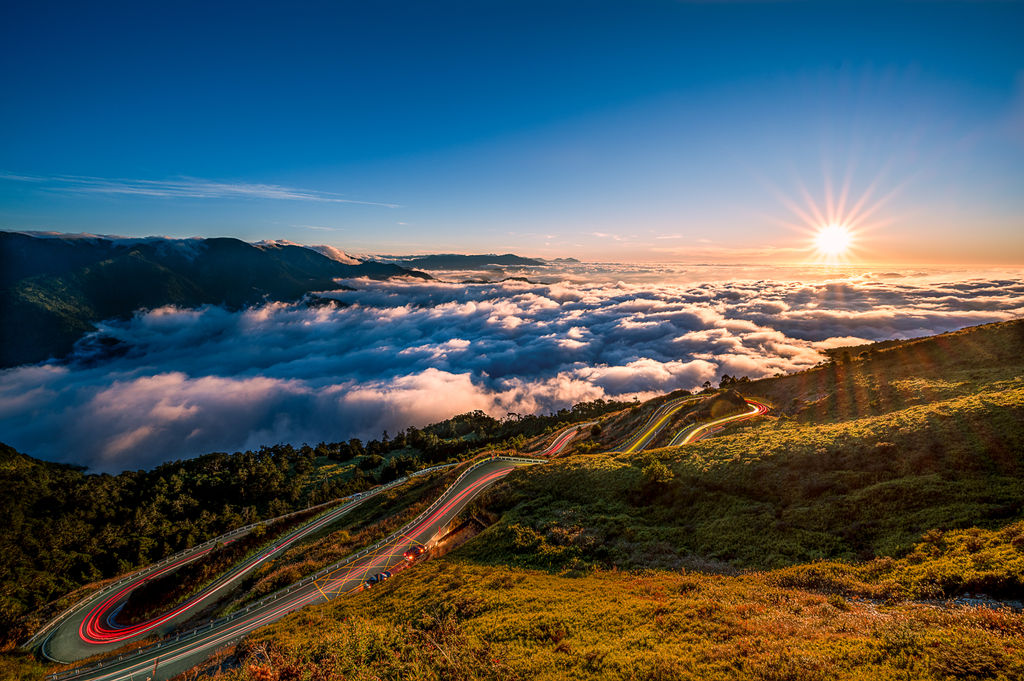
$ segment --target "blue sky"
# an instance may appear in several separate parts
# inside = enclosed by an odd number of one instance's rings
[[[865,192],[852,258],[868,262],[1020,264],[1024,259],[1024,9],[1021,3],[656,2],[642,3],[387,3],[191,4],[5,4],[0,20],[0,81],[6,105],[0,108],[0,228],[135,235],[230,236],[329,244],[357,252],[502,251],[611,260],[798,261],[809,258],[810,231],[792,205],[817,222],[809,201],[827,213],[829,180],[834,204],[848,182],[847,214]]]

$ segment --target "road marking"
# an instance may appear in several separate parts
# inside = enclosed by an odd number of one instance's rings
[[[326,600],[330,600],[326,593],[320,588],[319,584],[315,581],[313,583],[314,585],[324,598]]]

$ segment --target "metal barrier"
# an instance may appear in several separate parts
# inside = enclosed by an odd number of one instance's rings
[[[271,594],[228,615],[206,622],[186,631],[175,634],[172,642],[169,637],[110,660],[102,661],[86,667],[80,667],[52,674],[45,677],[50,681],[59,681],[102,669],[160,648],[164,645],[192,638],[221,624],[225,624],[240,616],[262,607],[295,590],[311,583],[344,566],[361,558],[403,534],[402,530],[420,521],[448,497],[451,491],[473,470],[494,460],[504,460],[518,463],[539,464],[547,463],[547,459],[536,459],[521,457],[499,456],[480,460],[469,467],[426,509],[400,529],[375,544],[322,569],[316,573]],[[459,465],[464,461],[423,469],[371,490],[327,503],[338,503],[356,498],[367,499],[418,476]],[[127,577],[118,582],[127,581]],[[261,523],[254,523],[250,528]]]

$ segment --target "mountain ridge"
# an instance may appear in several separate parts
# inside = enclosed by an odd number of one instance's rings
[[[435,254],[390,258],[386,260],[405,266],[430,270],[453,269],[477,269],[492,266],[541,266],[548,264],[543,260],[521,256],[512,253],[498,254]]]
[[[269,300],[294,301],[313,291],[341,289],[337,279],[364,277],[381,280],[393,277],[431,278],[427,275],[395,264],[370,261],[348,264],[304,246],[277,243],[252,244],[233,238],[181,239],[119,239],[90,235],[64,237],[5,231],[0,232],[0,325],[5,330],[0,347],[0,368],[65,356],[79,339],[95,328],[94,323],[109,318],[124,318],[139,309],[173,305],[189,308],[211,303],[235,309]]]

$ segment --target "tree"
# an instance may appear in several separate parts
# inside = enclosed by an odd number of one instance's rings
[[[640,497],[643,502],[648,503],[662,492],[674,478],[674,473],[662,462],[649,455],[644,458],[646,462],[641,470],[641,478]]]
[[[379,467],[384,461],[383,457],[378,454],[371,454],[364,457],[359,463],[359,467],[365,471],[373,470]]]
[[[653,460],[644,467],[641,472],[646,484],[660,486],[664,485],[674,479],[674,473],[663,463],[657,460]]]

